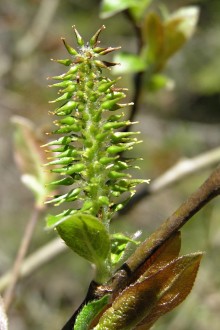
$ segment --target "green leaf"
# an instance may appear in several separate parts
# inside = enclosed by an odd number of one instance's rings
[[[190,39],[195,31],[196,26],[198,21],[199,11],[198,7],[193,6],[181,8],[168,17],[165,23],[165,34],[166,44],[165,59],[169,58],[175,53],[183,46],[186,41]]]
[[[113,73],[115,74],[134,73],[142,71],[145,71],[147,65],[146,61],[141,58],[141,57],[137,55],[124,52],[120,52],[120,53],[116,55],[115,54],[114,61],[119,63],[121,64],[115,67],[114,66]]]
[[[133,14],[133,17],[138,21],[142,18],[146,10],[153,0],[134,0],[134,2],[133,6],[130,7],[131,14]]]
[[[55,178],[54,174],[50,173],[51,172],[45,170],[43,166],[46,162],[46,154],[41,147],[44,141],[41,140],[37,135],[36,130],[32,122],[22,117],[18,116],[12,117],[12,121],[14,128],[13,136],[14,140],[14,151],[15,161],[22,174],[21,178],[23,183],[34,193],[37,206],[44,207],[44,203],[47,199],[48,194],[51,190],[51,187],[45,186]]]
[[[137,20],[138,19],[143,15],[145,9],[149,6],[152,1],[153,0],[103,0],[101,6],[100,16],[103,20],[104,19],[108,18],[126,9],[131,9],[131,12]]]
[[[110,238],[108,233],[104,225],[95,217],[88,214],[79,213],[67,216],[63,218],[61,223],[56,227],[58,233],[68,246],[75,252],[82,257],[86,259],[92,263],[96,264],[98,272],[104,272],[108,270],[105,269],[110,250]]]
[[[86,305],[83,308],[78,315],[75,322],[74,326],[74,330],[88,330],[88,328],[93,320],[102,310],[107,304],[109,299],[109,295],[105,295],[105,296],[98,300],[97,300],[90,302]]]
[[[180,49],[192,36],[195,30],[198,20],[199,13],[199,9],[195,6],[189,6],[178,10],[172,14],[164,21],[155,13],[151,13],[146,16],[143,26],[143,34],[147,41],[147,45],[144,49],[141,56],[146,58],[148,64],[153,64],[155,67],[155,71],[161,71],[164,67],[168,59]]]
[[[145,57],[148,64],[153,64],[159,62],[160,59],[163,58],[164,50],[164,28],[163,23],[159,15],[155,13],[152,12],[147,15],[144,20],[142,29],[144,37],[147,41],[147,45],[142,51],[142,55],[143,59]]]
[[[112,235],[111,236],[111,260],[113,265],[114,265],[118,264],[121,260],[129,243],[135,244],[139,244],[140,243],[134,240],[129,237],[119,233],[117,233]]]

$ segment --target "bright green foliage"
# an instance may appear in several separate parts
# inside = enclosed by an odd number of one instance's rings
[[[103,0],[102,2],[101,11],[101,15],[100,13],[101,18],[107,18],[112,16],[126,9],[128,9],[129,10],[131,15],[137,20],[139,20],[141,16],[142,17],[144,13],[146,8],[149,6],[152,1],[153,0],[113,0],[115,1],[109,0]]]
[[[110,240],[109,235],[103,223],[96,218],[90,215],[77,213],[76,215],[65,216],[62,220],[63,222],[56,227],[58,232],[61,237],[72,250],[78,254],[92,263],[96,265],[96,281],[101,282],[109,276],[111,268],[110,261]]]
[[[122,234],[118,233],[115,234],[111,235],[111,247],[112,245],[111,252],[111,260],[112,264],[118,266],[118,265],[123,259],[123,257],[127,248],[128,248],[129,244],[138,244],[140,243]]]
[[[146,45],[142,51],[142,58],[146,59],[147,64],[153,66],[156,72],[161,71],[164,67],[169,59],[190,39],[195,31],[196,26],[198,21],[199,11],[197,7],[193,6],[189,6],[178,10],[164,19],[157,14],[153,12],[150,13],[145,17],[142,28],[143,30],[143,36],[147,41]]]
[[[96,316],[98,314],[99,314],[104,307],[108,303],[109,297],[110,296],[106,295],[105,296],[98,300],[93,300],[95,301],[89,302],[87,305],[86,304],[78,315],[74,326],[74,330],[88,330],[89,327],[91,323]]]

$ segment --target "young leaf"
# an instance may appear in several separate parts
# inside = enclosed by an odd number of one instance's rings
[[[104,329],[113,330],[131,330],[143,321],[145,328],[142,329],[148,329],[148,321],[151,326],[157,318],[175,307],[184,300],[191,290],[195,279],[202,255],[201,252],[189,255],[183,256],[172,261],[158,270],[150,276],[127,287],[114,301],[111,307],[107,309],[105,313],[101,317],[98,324],[95,328],[95,330],[100,330]]]
[[[163,58],[164,48],[164,28],[163,23],[159,15],[153,12],[146,15],[145,20],[144,20],[142,29],[144,38],[145,39],[147,40],[147,46],[143,49],[142,53],[142,57],[146,56],[146,60],[148,65],[153,64],[159,60],[162,56]]]
[[[148,64],[154,65],[156,72],[161,71],[164,67],[168,59],[180,49],[191,37],[195,31],[196,26],[198,21],[199,11],[197,7],[193,6],[189,6],[176,11],[165,20],[162,20],[157,14],[153,13],[148,14],[145,19],[143,25],[143,34],[147,41],[147,46],[143,49],[142,58],[146,57]]]
[[[180,231],[179,231],[174,234],[148,259],[147,260],[135,273],[135,277],[133,277],[133,281],[139,279],[140,282],[142,278],[150,277],[149,276],[155,273],[165,266],[170,262],[178,257],[180,252],[181,246],[181,235]]]
[[[170,276],[168,281],[168,285],[163,287],[158,297],[159,298],[156,304],[151,311],[147,316],[141,323],[137,328],[137,330],[146,330],[151,328],[151,327],[159,317],[170,311],[180,304],[188,295],[192,289],[201,259],[203,253],[196,253],[194,254],[186,255],[181,257],[177,259],[172,263],[175,267],[174,274]],[[167,268],[167,271],[165,267],[164,271],[170,273],[169,265]]]
[[[121,52],[114,57],[114,61],[120,63],[120,65],[115,67],[113,70],[113,73],[117,74],[128,73],[134,73],[142,71],[144,71],[146,68],[147,63],[141,57],[137,55],[123,52]]]
[[[109,0],[103,0],[101,6],[100,16],[103,20],[104,19],[108,18],[132,6],[135,0],[113,0],[115,1]]]
[[[77,213],[78,214],[66,216],[62,220],[63,222],[59,224],[56,228],[60,236],[71,249],[82,257],[93,263],[97,266],[97,271],[103,272],[106,270],[101,268],[107,267],[106,263],[110,252],[110,238],[108,233],[104,225],[95,217],[89,214]]]
[[[107,304],[109,299],[109,295],[106,295],[101,298],[101,299],[90,302],[86,305],[83,308],[78,315],[75,322],[74,326],[74,330],[88,330],[89,327],[91,323],[94,319],[102,310]]]
[[[194,6],[182,8],[171,14],[165,24],[165,34],[166,44],[165,59],[167,59],[180,49],[186,41],[190,39],[195,31],[196,26],[198,21],[199,12],[198,8]]]
[[[118,233],[111,235],[111,259],[112,265],[117,265],[121,260],[129,243],[135,244],[139,244],[140,243],[134,240],[129,237],[119,233]]]
[[[126,9],[130,9],[131,10],[131,14],[133,14],[134,18],[139,19],[143,14],[145,9],[149,6],[152,1],[153,0],[113,0],[115,1],[109,0],[103,0],[102,2],[100,16],[103,20],[104,19],[108,18]]]
[[[45,164],[46,160],[46,155],[41,146],[43,143],[39,138],[33,125],[30,121],[22,117],[15,116],[11,119],[14,126],[14,154],[16,163],[22,173],[22,182],[35,194],[36,204],[40,207],[44,207],[44,203],[48,196],[50,190],[51,192],[51,188],[45,186],[55,178],[54,175],[44,169],[43,165]]]

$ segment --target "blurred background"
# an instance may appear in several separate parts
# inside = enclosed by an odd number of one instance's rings
[[[47,112],[53,108],[47,102],[56,97],[56,91],[48,88],[46,78],[64,72],[64,68],[50,61],[50,58],[66,58],[66,52],[59,38],[64,36],[70,44],[75,45],[75,41],[71,27],[74,24],[86,40],[104,23],[107,29],[101,35],[102,45],[121,46],[126,51],[135,51],[136,47],[134,32],[123,12],[104,20],[99,19],[100,0],[10,0],[12,1],[0,1],[0,174],[1,178],[0,195],[0,276],[12,266],[25,225],[33,207],[33,196],[20,181],[20,173],[15,164],[13,157],[12,127],[11,118],[15,115],[23,116],[33,121],[37,133],[44,135],[51,128],[51,118]],[[174,88],[164,89],[155,94],[147,91],[143,88],[140,108],[136,119],[140,122],[135,129],[141,130],[143,142],[135,150],[135,155],[143,158],[140,177],[153,180],[181,159],[194,157],[219,146],[220,106],[220,0],[174,1],[155,1],[154,5],[166,5],[170,11],[186,5],[198,5],[201,11],[197,32],[181,51],[177,53],[166,67],[166,74],[176,83]],[[16,290],[16,297],[9,315],[10,330],[24,330],[28,329],[37,330],[60,329],[82,300],[92,277],[92,270],[86,262],[72,252],[67,250],[26,278],[20,281]],[[220,205],[218,197],[196,215],[182,230],[183,247],[182,254],[201,250],[206,252],[201,265],[193,291],[183,304],[157,322],[154,329],[196,330],[219,330],[220,314],[220,258]],[[130,234],[141,228],[143,238],[149,234],[165,219],[206,179],[216,164],[189,176],[172,186],[144,199],[128,213],[120,217],[113,225],[113,231],[122,230]],[[29,250],[29,254],[56,237],[56,233],[45,231],[45,221],[43,215],[38,224]],[[120,84],[132,91],[132,76],[127,74],[123,77]]]

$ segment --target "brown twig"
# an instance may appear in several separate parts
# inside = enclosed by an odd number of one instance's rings
[[[8,311],[12,302],[14,294],[16,284],[18,280],[21,266],[24,258],[27,252],[36,224],[42,209],[35,207],[31,216],[26,226],[24,234],[15,260],[13,268],[12,273],[11,281],[6,291],[4,296],[4,300],[5,310]]]
[[[23,261],[21,265],[19,274],[19,278],[22,278],[29,275],[42,266],[50,261],[59,254],[67,250],[67,247],[62,240],[59,237],[52,240],[48,243],[44,245],[31,254],[24,260]],[[8,270],[3,276],[0,277],[0,292],[1,292],[8,286],[12,279],[13,275],[13,269]]]

